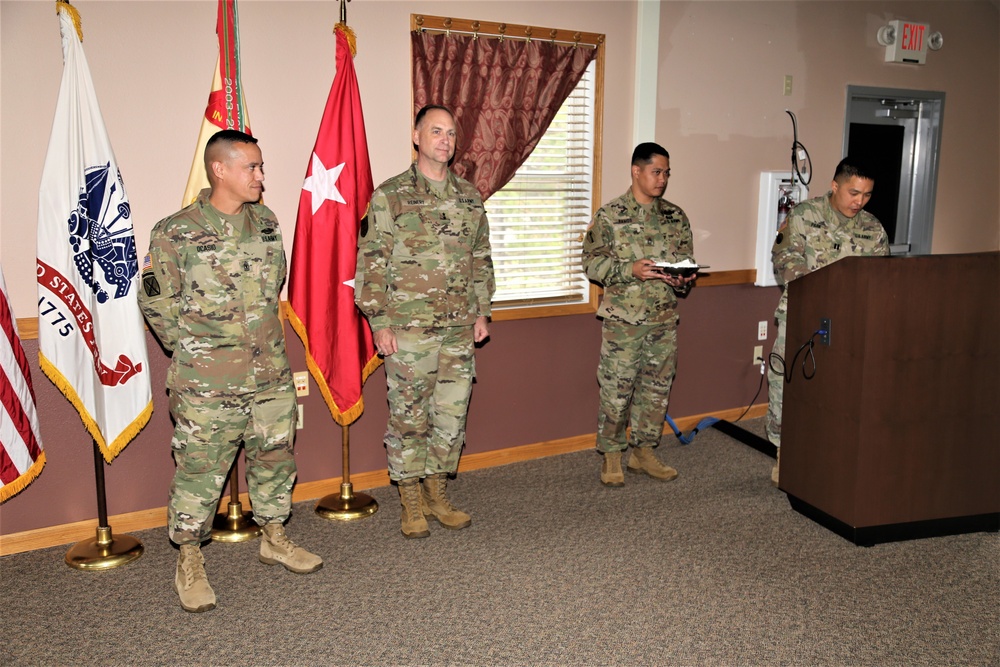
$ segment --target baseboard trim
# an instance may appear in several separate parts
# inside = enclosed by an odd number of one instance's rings
[[[461,458],[459,472],[465,472],[590,449],[595,446],[596,434],[590,434],[466,455]],[[86,540],[96,537],[97,518],[5,535],[0,535],[0,556],[4,556]],[[108,521],[114,532],[119,534],[166,526],[166,507],[160,507],[109,516]],[[317,499],[340,491],[342,477],[297,484],[293,491],[293,503]],[[391,482],[385,469],[351,474],[352,487],[358,491],[387,486]],[[690,429],[705,417],[712,416],[722,419],[736,419],[743,413],[744,407],[674,419],[675,423],[680,430]],[[754,418],[766,415],[767,404],[758,404],[750,407],[745,417]],[[244,492],[240,501],[250,508],[249,497]],[[664,433],[671,433],[669,426],[664,423]]]

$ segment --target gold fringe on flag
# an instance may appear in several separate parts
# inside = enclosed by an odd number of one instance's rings
[[[65,11],[71,18],[81,43],[83,42],[82,25],[81,18],[77,9],[70,4],[68,0],[56,0],[56,5],[57,15],[59,11]]]
[[[333,419],[342,426],[348,426],[358,419],[364,411],[364,399],[362,394],[356,404],[342,409],[336,404],[325,378],[322,370],[310,352],[309,336],[305,325],[288,304],[285,309],[285,315],[289,323],[304,345],[307,366],[321,393]],[[384,361],[376,355],[369,359],[362,371],[361,384],[364,385],[368,378]]]
[[[39,366],[43,372],[69,401],[77,411],[85,428],[99,447],[106,462],[110,464],[138,434],[145,426],[151,417],[153,409],[153,404],[151,400],[142,411],[122,432],[113,442],[107,442],[101,432],[96,420],[89,414],[83,401],[79,396],[72,384],[58,369],[58,368],[39,351]]]
[[[45,452],[42,451],[29,469],[12,482],[0,488],[0,503],[5,502],[19,493],[31,483],[40,473],[46,462]]]
[[[334,34],[338,31],[343,33],[348,43],[351,52],[352,58],[356,56],[356,35],[352,28],[350,28],[346,23],[336,23],[334,30]]]

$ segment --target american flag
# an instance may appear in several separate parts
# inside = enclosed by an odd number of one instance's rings
[[[0,270],[0,336],[0,402],[2,406],[0,413],[0,503],[4,502],[22,490],[40,473],[45,461],[41,440],[29,367],[15,327],[2,270]]]

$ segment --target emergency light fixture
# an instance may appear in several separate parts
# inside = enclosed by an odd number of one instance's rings
[[[938,51],[943,45],[943,35],[939,32],[930,33],[930,25],[902,20],[892,20],[886,25],[879,28],[876,38],[879,44],[886,47],[885,62],[916,64],[925,64],[928,49]]]

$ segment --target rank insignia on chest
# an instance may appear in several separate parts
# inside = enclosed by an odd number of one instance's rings
[[[833,246],[834,250],[838,250],[838,252],[841,248],[841,244],[839,243],[835,243]]]

